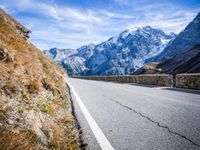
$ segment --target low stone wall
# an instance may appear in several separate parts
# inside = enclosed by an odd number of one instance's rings
[[[173,77],[172,75],[164,74],[148,74],[144,75],[140,75],[139,74],[137,83],[139,84],[143,84],[154,85],[163,86],[172,87],[173,85]]]
[[[108,81],[118,82],[131,83],[137,83],[137,76],[132,75],[128,76],[82,76],[77,78],[86,79],[93,80]]]
[[[137,75],[120,76],[82,76],[77,78],[93,80],[108,81],[118,82],[129,83],[147,84],[151,85],[166,86],[170,87],[174,84],[172,84],[173,79],[172,75],[162,74],[157,74],[153,75],[143,75],[135,76]]]
[[[197,73],[193,74],[180,74],[176,75],[176,87],[183,88],[199,89],[200,89],[200,73]]]
[[[137,75],[119,76],[85,76],[77,77],[77,78],[93,80],[108,81],[118,82],[131,83],[143,84],[150,85],[164,86],[169,87],[173,87],[173,76],[168,74],[143,74],[145,75],[141,75],[135,76]],[[174,82],[176,83],[175,87],[182,88],[200,89],[200,73],[197,73],[193,74],[180,74],[176,75],[176,78]]]

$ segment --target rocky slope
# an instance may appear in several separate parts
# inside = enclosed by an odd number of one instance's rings
[[[78,149],[78,134],[72,112],[69,93],[66,85],[64,81],[65,73],[59,66],[50,60],[41,52],[28,41],[30,31],[28,30],[10,16],[0,9],[0,149],[5,150],[9,150],[13,149],[18,150],[29,150],[66,149]]]
[[[184,51],[188,50],[192,48],[200,43],[200,13],[198,13],[198,14],[190,24],[189,22],[189,25],[174,39],[171,44],[168,45],[159,56],[154,59],[154,60],[158,61],[162,61],[173,57],[177,54]]]
[[[164,73],[172,74],[189,73],[200,73],[200,44],[188,50],[178,54],[172,58],[167,60],[160,63],[159,62],[155,62],[148,64],[141,68],[137,70],[134,74],[145,74]]]
[[[149,25],[145,27],[126,30],[116,36],[112,37],[106,41],[101,43],[97,45],[91,44],[80,48],[70,53],[71,50],[65,50],[53,49],[55,50],[52,54],[52,49],[45,51],[46,54],[55,60],[60,64],[67,70],[70,75],[123,75],[133,71],[143,66],[146,61],[147,60],[160,54],[167,44],[175,38],[175,34],[171,33],[172,34],[167,34],[162,31],[163,30],[151,28]],[[64,50],[67,54],[67,55],[63,53]],[[64,55],[59,57],[61,53]]]

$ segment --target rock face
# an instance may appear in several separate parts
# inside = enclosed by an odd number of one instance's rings
[[[198,45],[193,48],[187,51],[185,51],[176,55],[176,56],[166,61],[161,63],[158,67],[160,67],[162,72],[170,73],[171,74],[188,73],[199,73],[200,71],[200,45]]]
[[[12,57],[10,57],[8,52],[4,49],[1,49],[0,47],[0,60],[6,62],[13,60],[10,58]]]
[[[160,63],[159,62],[155,62],[145,65],[141,68],[137,70],[134,74],[145,74],[164,73],[172,74],[187,73],[199,73],[200,71],[200,45],[198,45],[193,48],[178,54],[172,58],[167,60]]]
[[[55,63],[48,58],[39,50],[27,41],[29,30],[28,30],[10,16],[0,9],[0,149],[5,150],[9,150],[13,149],[18,150],[30,150],[65,149],[78,149],[78,135],[75,124],[74,118],[72,114],[70,98],[67,86],[64,81],[66,75],[64,70],[62,69]]]
[[[200,44],[200,12],[189,25],[173,40],[163,51],[159,56],[154,59],[154,61],[162,61],[173,57],[177,54],[181,52],[183,52],[190,49],[199,44]]]
[[[60,64],[68,71],[69,75],[123,75],[133,71],[139,68],[145,64],[147,60],[161,53],[168,43],[175,38],[175,34],[171,33],[172,34],[167,34],[162,31],[163,30],[151,28],[150,26],[145,26],[147,27],[126,30],[116,36],[112,37],[106,41],[101,43],[97,45],[91,44],[80,48],[76,50],[69,54],[70,50],[63,50],[56,49],[57,52],[52,52],[52,49],[45,51],[46,54],[57,61]],[[64,51],[66,51],[67,54],[63,57],[56,56]]]

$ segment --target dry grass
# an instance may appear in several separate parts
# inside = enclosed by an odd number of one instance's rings
[[[74,119],[71,113],[71,104],[69,100],[69,96],[66,90],[67,88],[64,81],[66,75],[64,70],[60,68],[57,64],[48,59],[44,54],[29,42],[25,38],[27,30],[17,22],[0,9],[0,48],[4,54],[8,53],[9,61],[5,61],[6,59],[0,60],[0,120],[1,125],[0,126],[0,149],[5,150],[10,150],[14,149],[16,150],[55,149],[57,150],[62,149],[78,149],[78,143],[79,135],[76,129]],[[31,111],[38,113],[42,121],[38,121],[42,126],[42,131],[47,139],[47,145],[44,146],[42,139],[35,130],[29,122],[26,117]],[[8,124],[8,120],[12,120],[12,123]]]
[[[45,149],[40,146],[38,146],[39,140],[39,139],[35,133],[30,130],[23,130],[18,128],[8,129],[0,128],[0,149],[3,150],[36,150],[41,149],[39,150]]]

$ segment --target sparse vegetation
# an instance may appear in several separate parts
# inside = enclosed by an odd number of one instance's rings
[[[40,89],[39,81],[38,80],[34,80],[32,81],[28,84],[27,89],[28,89],[29,93],[34,94],[34,93],[38,93]]]
[[[35,47],[27,41],[29,31],[16,21],[0,9],[0,85],[0,149],[7,150],[13,149],[18,150],[45,150],[50,149],[54,150],[71,149],[78,149],[79,134],[75,126],[74,118],[71,113],[71,104],[69,100],[69,96],[66,90],[67,88],[64,81],[65,71],[63,70],[56,64],[50,60],[41,52]]]
[[[39,149],[42,150],[43,148],[37,145],[39,142],[39,138],[35,133],[30,130],[22,130],[18,128],[9,129],[7,130],[3,128],[0,128],[0,141],[1,149],[4,150],[9,150],[13,149],[18,150],[28,150],[32,149],[35,150]]]
[[[38,108],[40,108],[41,111],[49,114],[52,114],[54,111],[51,105],[42,99],[40,99],[37,104]]]

